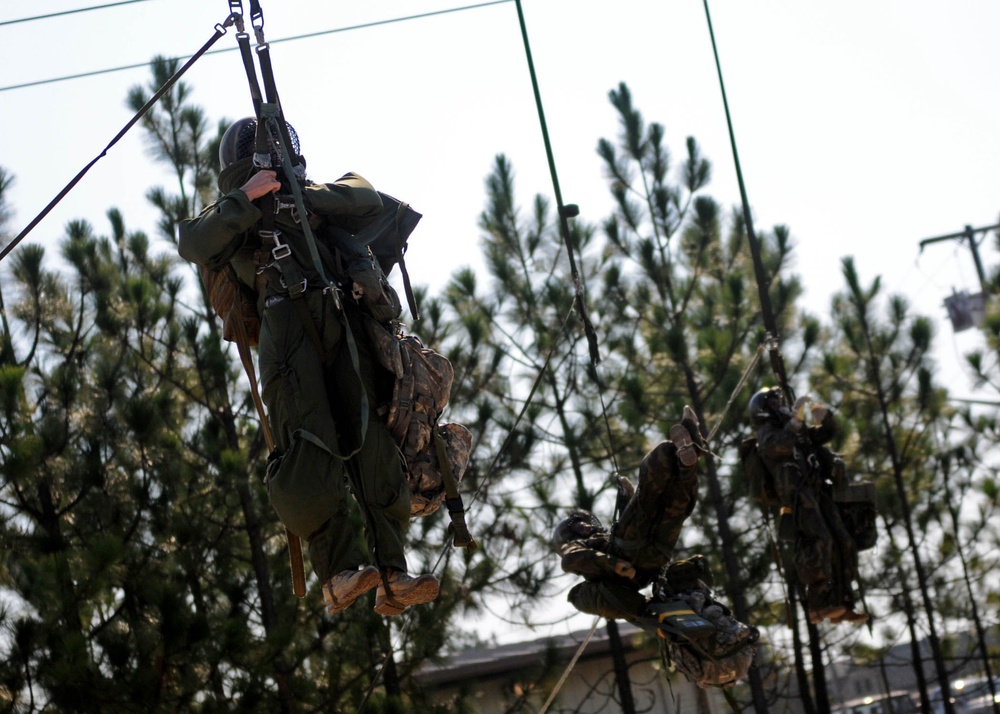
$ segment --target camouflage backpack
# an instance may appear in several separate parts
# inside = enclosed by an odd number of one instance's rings
[[[449,495],[449,481],[460,482],[468,464],[471,453],[472,437],[468,429],[461,425],[451,423],[439,424],[438,420],[449,399],[454,375],[450,360],[423,345],[417,336],[391,332],[390,327],[368,319],[366,323],[380,363],[395,376],[393,394],[385,415],[386,422],[401,452],[405,466],[407,483],[411,492],[411,514],[417,516],[428,515],[436,511]]]
[[[703,556],[696,555],[689,559],[676,561],[665,568],[653,607],[665,610],[660,619],[671,620],[670,614],[699,623],[702,627],[692,627],[689,636],[663,636],[667,657],[686,678],[701,688],[728,686],[745,677],[754,660],[759,632],[756,627],[740,622],[725,605],[714,599],[711,589],[711,575]]]

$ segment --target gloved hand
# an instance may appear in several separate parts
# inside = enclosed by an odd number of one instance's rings
[[[802,429],[805,416],[805,408],[810,400],[809,395],[804,395],[796,399],[792,407],[792,416],[788,423],[788,427],[791,431],[796,433]]]
[[[634,578],[636,573],[633,565],[626,561],[618,559],[614,566],[615,573],[621,576],[630,579]]]
[[[811,419],[814,424],[821,424],[830,412],[830,410],[824,405],[820,403],[816,403],[811,406]]]

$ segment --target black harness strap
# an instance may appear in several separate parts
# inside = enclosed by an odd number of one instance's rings
[[[409,204],[401,201],[396,211],[395,224],[397,236],[396,245],[396,257],[401,273],[409,309],[414,321],[419,321],[420,319],[408,272],[405,264],[403,248],[403,240],[398,239],[401,233],[401,226],[402,220],[406,213]]]
[[[247,76],[254,108],[254,114],[259,118],[262,96],[253,64],[248,32],[246,32],[242,14],[242,5],[241,0],[229,0],[232,17],[236,18],[237,32],[236,36],[240,53]]]

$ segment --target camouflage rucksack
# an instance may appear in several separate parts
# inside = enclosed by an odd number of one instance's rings
[[[471,456],[472,434],[464,426],[452,423],[439,424],[438,420],[449,399],[454,373],[450,360],[426,347],[413,335],[394,334],[389,327],[374,320],[366,320],[370,335],[381,364],[396,377],[392,397],[385,414],[386,422],[402,454],[411,496],[411,514],[417,516],[428,515],[436,511],[445,500],[455,498],[448,493],[452,481],[457,497],[457,485],[463,477]],[[449,502],[449,511],[454,511]]]
[[[758,452],[758,444],[755,435],[744,439],[739,446],[738,453],[743,469],[745,477],[749,484],[750,495],[757,500],[764,506],[777,506],[781,505],[777,488],[774,477],[765,465]]]
[[[677,669],[700,688],[728,686],[745,677],[754,660],[759,632],[757,628],[738,621],[727,606],[714,599],[710,589],[711,575],[702,556],[696,555],[689,559],[676,561],[664,569],[662,585],[651,608],[655,611],[662,610],[660,616],[681,613],[676,616],[701,625],[691,628],[691,636],[663,635],[667,655]]]

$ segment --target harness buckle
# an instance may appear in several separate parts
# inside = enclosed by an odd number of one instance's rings
[[[342,299],[341,298],[342,292],[337,286],[329,285],[324,287],[322,292],[325,294],[329,293],[332,297],[335,309],[339,311],[343,309]]]
[[[291,247],[287,244],[277,243],[271,252],[272,257],[276,262],[287,258],[291,256]]]
[[[292,286],[288,286],[283,275],[279,274],[279,282],[282,288],[286,290],[291,298],[295,298],[305,293],[308,287],[308,281],[304,278],[298,283]]]

